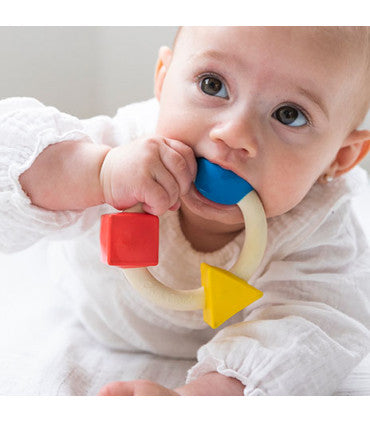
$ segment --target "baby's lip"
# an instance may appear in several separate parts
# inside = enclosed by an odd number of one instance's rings
[[[229,205],[217,203],[207,198],[198,191],[194,183],[191,186],[191,191],[194,196],[203,203],[213,208],[221,210],[229,210],[234,208],[237,207],[235,204]]]

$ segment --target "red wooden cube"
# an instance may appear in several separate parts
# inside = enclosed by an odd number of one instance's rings
[[[102,259],[105,264],[127,268],[154,266],[158,264],[159,234],[159,220],[157,216],[144,213],[137,213],[124,212],[120,213],[101,215],[100,239]]]

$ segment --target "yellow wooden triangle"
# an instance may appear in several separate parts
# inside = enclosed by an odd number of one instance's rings
[[[250,285],[244,280],[236,276],[232,273],[223,269],[209,265],[205,263],[201,263],[201,279],[205,294],[205,303],[203,311],[204,321],[214,329],[219,326],[232,316],[261,297],[263,292]]]

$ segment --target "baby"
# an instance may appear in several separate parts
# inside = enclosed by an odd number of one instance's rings
[[[350,200],[366,182],[366,173],[357,167],[348,173],[366,154],[370,145],[370,131],[357,129],[369,109],[370,95],[370,34],[367,28],[223,27],[184,27],[179,30],[172,50],[166,46],[160,49],[155,75],[155,100],[123,108],[113,120],[102,116],[82,122],[30,99],[10,99],[0,103],[0,142],[21,152],[8,154],[7,173],[14,183],[4,183],[4,213],[9,229],[2,238],[2,250],[19,249],[67,226],[74,236],[68,248],[68,259],[76,281],[69,281],[69,291],[79,309],[83,324],[102,344],[128,351],[143,351],[175,357],[194,357],[198,350],[198,362],[189,372],[186,384],[173,390],[151,381],[112,382],[101,389],[100,395],[329,395],[370,350],[369,324],[370,320],[370,258],[369,247],[352,213]],[[150,270],[166,285],[179,289],[191,289],[199,286],[199,262],[204,262],[229,268],[237,259],[243,239],[244,221],[238,206],[219,205],[204,198],[194,187],[198,157],[204,157],[244,178],[256,189],[268,217],[269,237],[265,257],[250,283],[265,293],[261,299],[235,316],[215,331],[205,326],[200,313],[163,310],[147,302],[136,293],[117,271],[99,262],[97,235],[100,215],[115,209],[123,210],[142,202],[144,211],[161,217],[161,257],[159,266]],[[18,216],[29,216],[30,233],[22,241],[16,240]],[[89,275],[81,263],[92,262]],[[15,192],[23,199],[11,204]]]

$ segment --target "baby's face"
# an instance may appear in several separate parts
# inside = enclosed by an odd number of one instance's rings
[[[178,41],[160,91],[160,113],[156,132],[163,136],[179,140],[192,147],[197,157],[204,157],[236,173],[248,181],[257,191],[263,203],[268,217],[282,215],[300,202],[318,178],[332,162],[348,133],[350,117],[355,105],[352,101],[355,81],[348,58],[334,41],[309,29],[279,28],[218,27],[214,28],[185,28]],[[198,196],[193,188],[183,199],[183,205],[193,212],[211,220],[241,224],[243,219],[237,206],[215,208]]]

